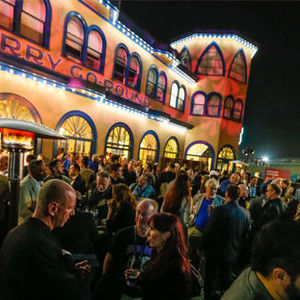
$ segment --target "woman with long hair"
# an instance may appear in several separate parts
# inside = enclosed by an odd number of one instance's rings
[[[136,202],[134,196],[129,189],[125,184],[114,184],[112,190],[112,194],[113,198],[107,202],[108,208],[108,212],[106,220],[106,228],[108,233],[114,233],[121,229],[135,224],[135,210]]]
[[[184,173],[179,173],[174,182],[172,183],[170,188],[166,194],[163,201],[161,211],[164,212],[171,213],[177,216],[180,220],[186,232],[189,223],[191,195],[190,181],[188,175]]]
[[[148,235],[147,239],[152,250],[151,258],[146,264],[142,273],[136,271],[131,269],[125,271],[125,277],[129,279],[135,276],[139,276],[137,281],[140,283],[142,294],[142,299],[145,300],[161,299],[184,300],[190,299],[192,283],[192,275],[191,268],[188,257],[188,251],[184,236],[182,225],[179,220],[175,215],[167,213],[157,213],[150,217]]]

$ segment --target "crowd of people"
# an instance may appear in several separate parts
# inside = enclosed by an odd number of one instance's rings
[[[221,299],[280,299],[293,300],[300,299],[300,189],[293,189],[288,179],[263,179],[258,172],[251,176],[243,169],[237,169],[231,175],[227,172],[195,170],[179,163],[169,163],[164,170],[157,163],[129,160],[113,154],[108,158],[95,154],[91,158],[59,149],[56,158],[47,163],[43,156],[28,155],[23,171],[20,190],[18,226],[4,236],[5,232],[0,232],[3,238],[0,259],[0,299],[146,299],[171,299],[186,300],[191,298],[208,300]],[[11,199],[8,190],[7,172],[8,162],[7,156],[0,155],[0,226],[4,222],[6,206]]]

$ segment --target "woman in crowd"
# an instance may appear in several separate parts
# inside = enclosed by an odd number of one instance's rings
[[[150,218],[149,224],[150,226],[147,239],[152,250],[151,258],[145,266],[144,271],[140,273],[132,269],[125,270],[125,276],[128,280],[134,275],[138,276],[137,280],[141,287],[142,295],[143,300],[163,299],[182,300],[190,299],[192,275],[188,257],[188,251],[184,237],[182,226],[178,218],[172,214],[164,213],[157,213]]]
[[[190,207],[191,197],[190,181],[188,175],[180,173],[177,177],[172,185],[165,195],[161,210],[163,212],[171,213],[178,216],[186,232],[186,230],[189,224]]]
[[[113,198],[107,202],[108,208],[108,214],[106,220],[106,225],[107,233],[111,234],[116,232],[121,229],[135,224],[135,209],[136,203],[135,198],[129,189],[125,184],[115,184],[112,190],[112,194]]]

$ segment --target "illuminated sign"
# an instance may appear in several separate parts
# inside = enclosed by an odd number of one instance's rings
[[[128,100],[142,105],[148,107],[150,103],[149,98],[120,83],[109,80],[102,75],[64,57],[60,56],[55,56],[48,51],[40,47],[0,29],[1,36],[0,41],[0,54],[3,53],[13,58],[17,58],[48,69],[62,74],[72,78],[77,78],[90,81],[106,88],[110,92]]]

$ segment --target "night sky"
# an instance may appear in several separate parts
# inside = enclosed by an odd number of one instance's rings
[[[233,30],[239,32],[244,38],[254,41],[259,48],[252,61],[243,126],[245,130],[241,149],[249,147],[255,150],[257,157],[266,156],[271,158],[288,157],[300,157],[300,98],[299,94],[300,86],[300,26],[299,21],[300,3],[294,2],[207,2],[199,1],[191,2],[183,1],[177,2],[167,1],[163,2],[145,1],[123,1],[121,5],[121,14],[125,14],[133,21],[152,36],[155,40],[168,43],[175,40],[180,36],[197,29]]]

